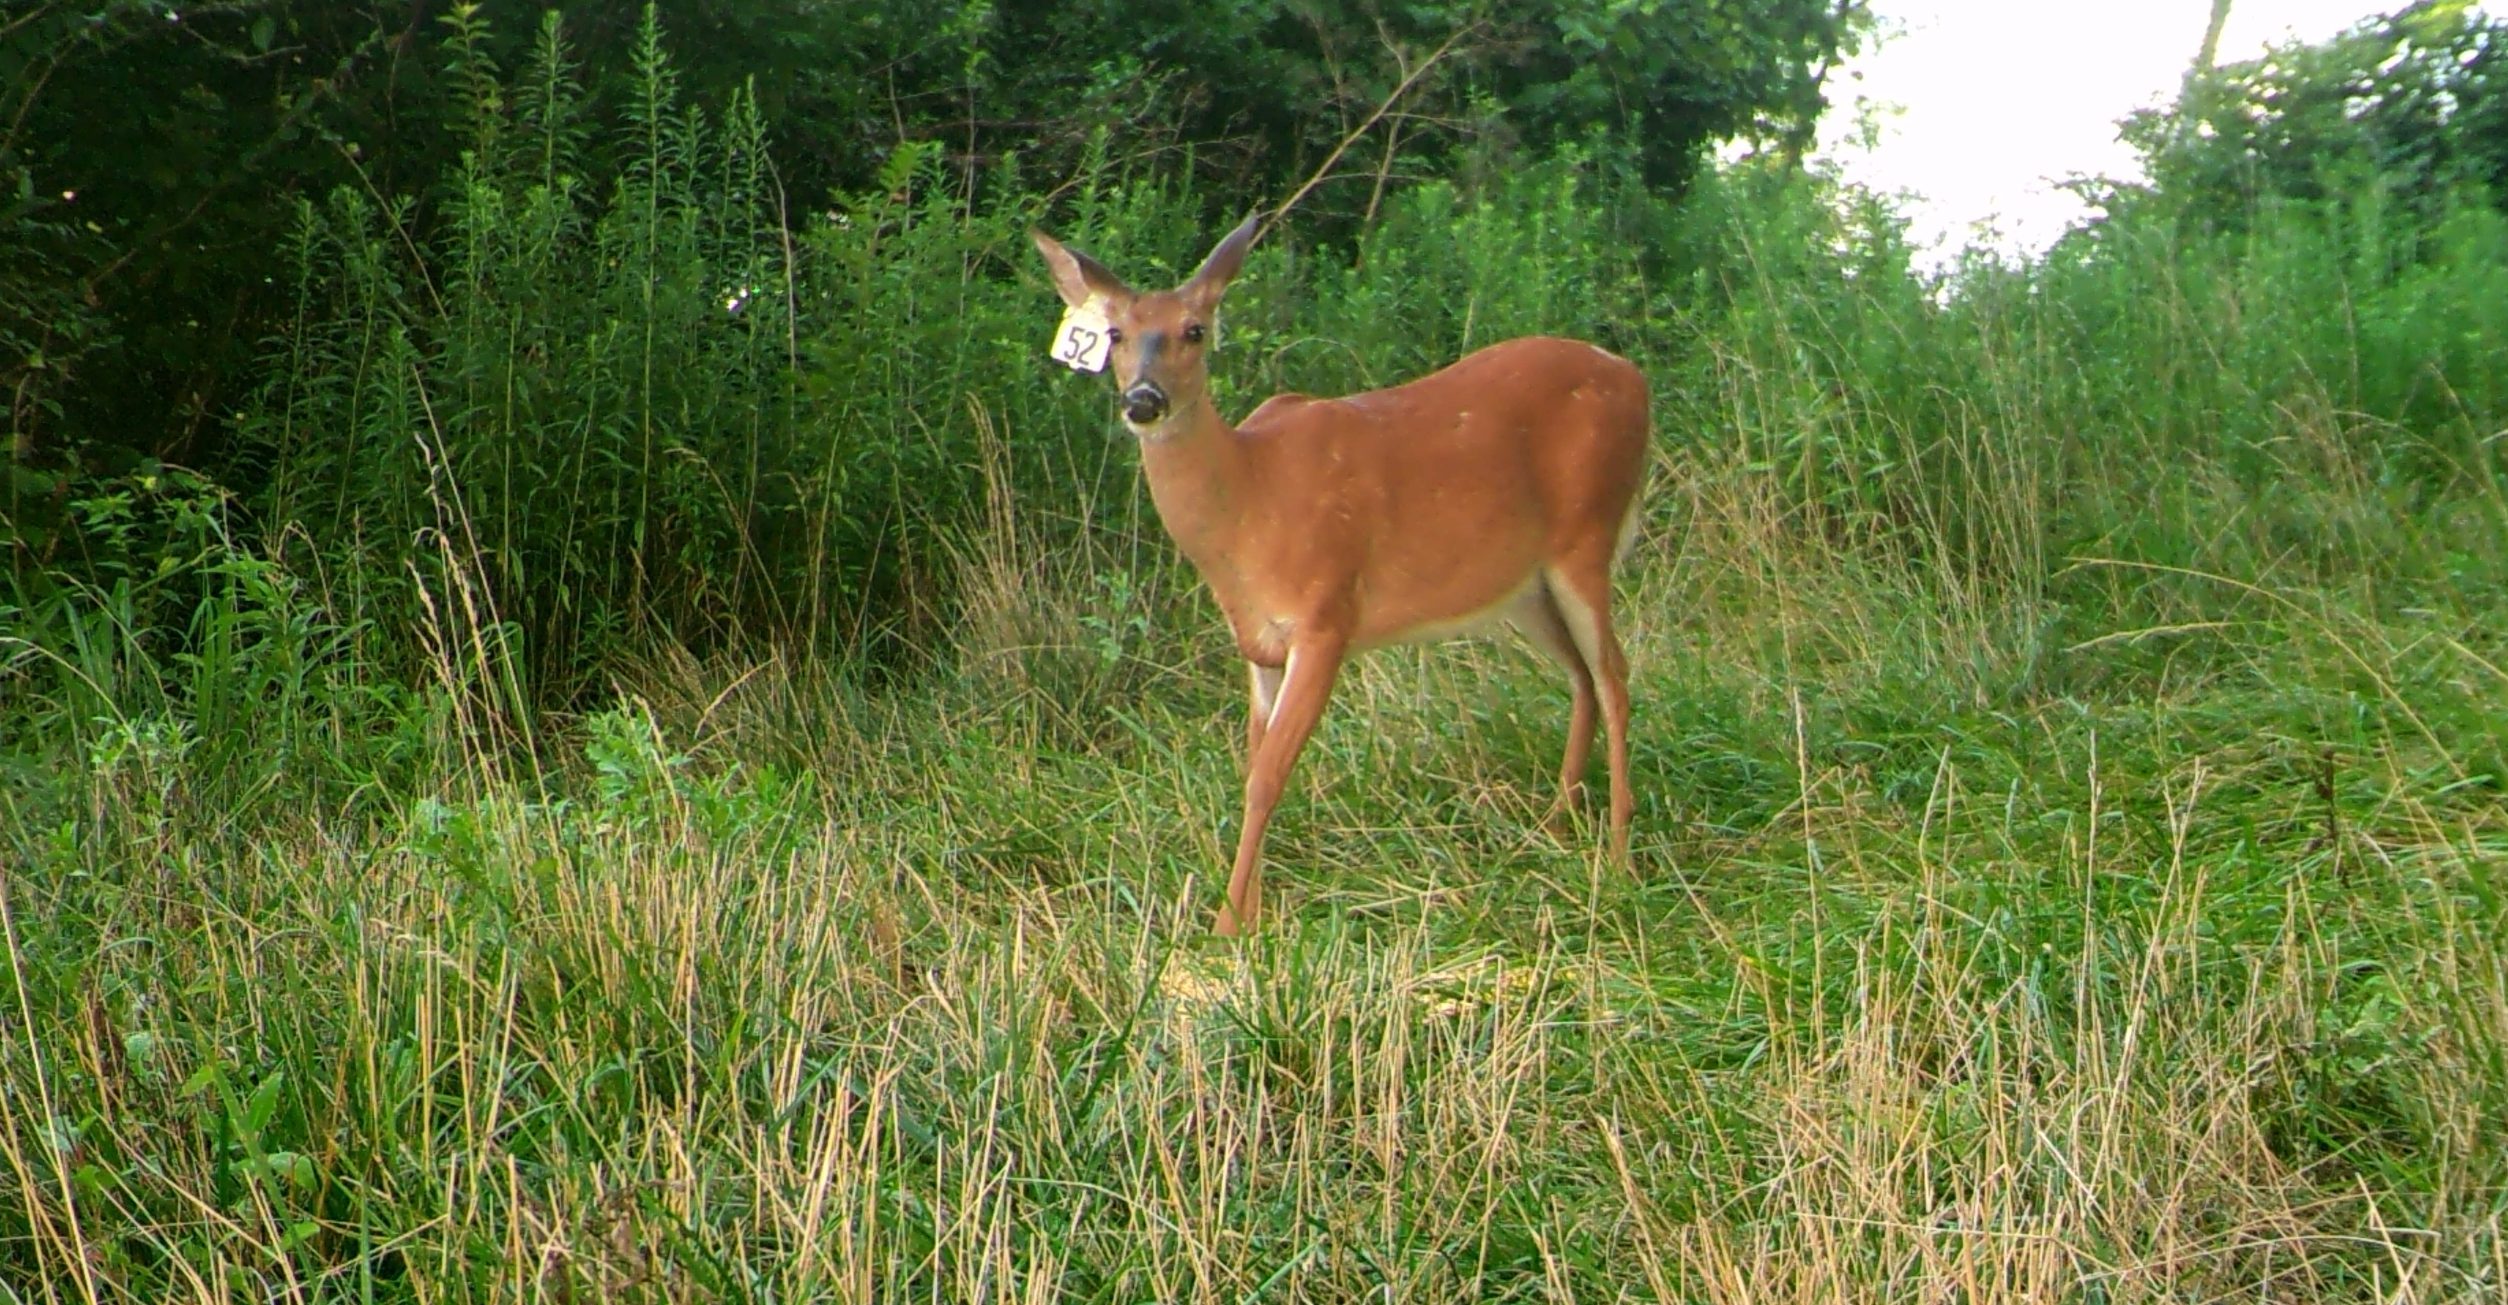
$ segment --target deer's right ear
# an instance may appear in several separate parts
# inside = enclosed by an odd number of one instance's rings
[[[1093,303],[1106,304],[1130,301],[1134,294],[1123,282],[1102,265],[1083,253],[1069,249],[1039,229],[1030,228],[1029,236],[1049,266],[1058,294],[1069,307],[1077,308]]]
[[[1220,241],[1180,292],[1204,305],[1206,310],[1214,309],[1229,284],[1239,272],[1258,229],[1260,213],[1249,216],[1235,229]]]

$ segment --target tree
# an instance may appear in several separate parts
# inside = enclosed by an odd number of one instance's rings
[[[1481,159],[1601,138],[1623,142],[1653,184],[1677,189],[1707,143],[1737,133],[1800,138],[1817,120],[1825,73],[1867,23],[1864,0],[1191,0],[669,0],[656,6],[689,101],[717,105],[745,86],[767,120],[779,179],[797,213],[871,181],[900,146],[938,147],[970,188],[1021,175],[1061,179],[1107,142],[1121,165],[1187,181],[1213,212],[1275,202],[1330,156],[1341,159],[1305,206],[1310,219],[1363,220],[1388,185]],[[287,299],[276,272],[293,198],[350,185],[395,209],[422,242],[461,142],[459,93],[442,78],[448,17],[487,25],[487,56],[516,67],[534,26],[500,6],[427,0],[24,0],[0,18],[0,393],[8,402],[6,522],[81,469],[115,471],[153,456],[221,471],[223,428]],[[591,0],[565,7],[566,38],[592,82],[595,118],[615,113],[643,0]],[[1439,47],[1451,53],[1429,76],[1412,77]]]
[[[16,521],[27,491],[46,482],[29,470],[101,458],[108,467],[137,455],[186,456],[213,426],[267,324],[268,278],[289,192],[357,180],[386,189],[439,162],[404,146],[396,109],[428,76],[415,51],[417,7],[238,0],[181,7],[170,0],[38,1],[0,23],[0,361],[8,401],[13,478],[0,505]]]
[[[2152,189],[2195,212],[2228,221],[2265,194],[2315,200],[2371,176],[2408,204],[2427,207],[2447,188],[2469,184],[2487,185],[2495,199],[2508,198],[2508,21],[2483,15],[2466,0],[2423,0],[2387,16],[2370,19],[2321,44],[2295,43],[2274,48],[2259,59],[2194,74],[2176,107],[2130,118],[2126,135],[2143,153]]]

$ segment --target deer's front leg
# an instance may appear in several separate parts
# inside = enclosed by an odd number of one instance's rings
[[[1293,645],[1273,687],[1269,710],[1259,711],[1249,732],[1252,739],[1240,837],[1224,903],[1213,928],[1222,935],[1238,935],[1255,924],[1260,908],[1261,850],[1266,827],[1295,763],[1329,699],[1347,645],[1342,635],[1310,635]],[[1259,706],[1262,695],[1262,670],[1255,672],[1255,697]]]

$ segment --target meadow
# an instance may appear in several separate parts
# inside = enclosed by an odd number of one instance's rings
[[[1914,270],[1883,204],[1818,177],[1737,163],[1674,205],[1643,206],[1593,157],[1404,192],[1348,252],[1267,245],[1244,274],[1219,371],[1233,411],[1274,388],[1380,384],[1509,333],[1562,330],[1629,352],[1655,382],[1658,450],[1621,597],[1636,700],[1633,864],[1542,828],[1568,695],[1527,648],[1478,643],[1373,653],[1344,681],[1271,831],[1268,927],[1241,943],[1208,936],[1240,786],[1242,676],[1219,618],[1158,532],[1102,393],[1041,357],[1055,308],[1018,235],[1039,197],[980,202],[911,156],[878,191],[781,239],[694,128],[611,201],[569,203],[523,148],[468,175],[427,278],[395,267],[389,215],[349,198],[303,210],[303,313],[239,429],[269,470],[255,503],[170,466],[79,499],[91,566],[10,593],[0,643],[0,926],[0,1298],[12,1301],[2488,1301],[2508,1286],[2508,470],[2508,221],[2476,198],[2407,224],[2377,188],[2207,225],[2155,207],[2017,266]],[[1065,235],[1170,270],[1207,242],[1186,193],[1112,175],[1065,199]]]

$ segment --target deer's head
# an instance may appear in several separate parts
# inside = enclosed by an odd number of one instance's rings
[[[1051,270],[1058,295],[1073,309],[1092,309],[1110,324],[1112,339],[1110,361],[1125,422],[1138,436],[1155,438],[1172,415],[1193,410],[1207,393],[1209,352],[1217,340],[1217,311],[1227,286],[1237,274],[1256,231],[1256,218],[1250,217],[1217,245],[1192,277],[1172,291],[1135,292],[1097,261],[1033,229],[1030,235]]]

